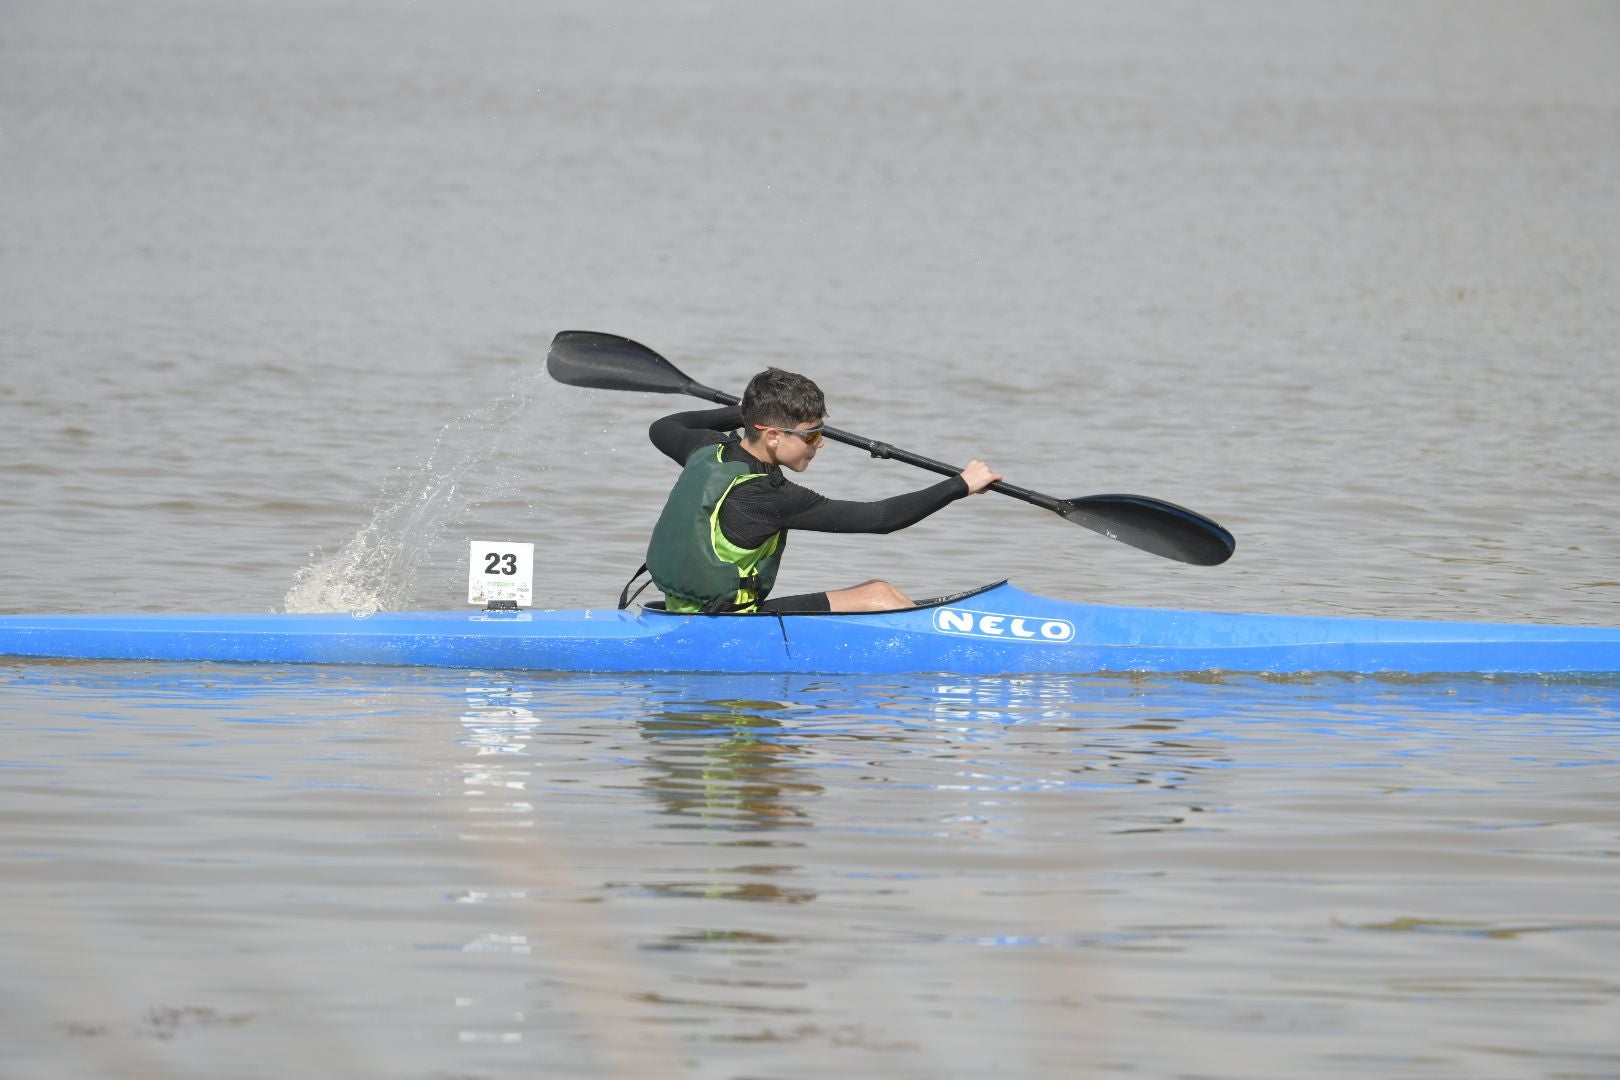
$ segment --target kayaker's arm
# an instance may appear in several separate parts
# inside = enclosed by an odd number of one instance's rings
[[[782,478],[777,482],[739,485],[722,505],[720,526],[728,539],[742,547],[756,547],[772,534],[785,528],[840,533],[890,533],[912,525],[969,494],[967,483],[958,475],[922,489],[871,502],[829,499],[812,490]]]
[[[829,532],[886,534],[908,527],[969,494],[968,485],[959,475],[925,488],[880,500],[865,502],[829,499],[803,488],[814,500],[784,516],[782,524],[785,528]]]
[[[683,466],[695,451],[703,447],[725,441],[726,434],[742,426],[740,409],[735,405],[717,409],[689,411],[662,417],[649,427],[649,438],[658,450]]]

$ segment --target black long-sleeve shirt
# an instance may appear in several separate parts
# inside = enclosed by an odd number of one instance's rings
[[[966,482],[958,475],[922,489],[876,501],[832,500],[787,479],[779,466],[769,465],[743,450],[739,439],[729,434],[742,426],[740,410],[735,405],[719,409],[691,411],[665,416],[652,424],[648,434],[656,448],[683,466],[701,449],[725,442],[724,460],[747,463],[768,477],[767,482],[752,482],[735,487],[721,505],[719,524],[728,541],[748,550],[764,543],[774,533],[788,529],[846,533],[888,533],[910,526],[969,493]]]

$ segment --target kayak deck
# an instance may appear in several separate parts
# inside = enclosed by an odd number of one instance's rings
[[[0,657],[388,665],[587,672],[703,672],[1035,674],[1134,672],[1620,674],[1620,632],[1618,628],[1205,612],[1073,603],[1034,596],[1003,582],[898,612],[845,614],[676,615],[656,610],[567,610],[280,614],[76,615],[0,616]]]

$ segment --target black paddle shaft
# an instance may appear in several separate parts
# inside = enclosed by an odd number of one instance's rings
[[[1115,494],[1085,496],[1064,500],[998,480],[987,488],[1055,513],[1069,521],[1150,553],[1196,565],[1217,565],[1229,559],[1235,549],[1235,538],[1216,522],[1183,507],[1146,496]],[[547,371],[560,382],[579,387],[690,395],[722,405],[737,405],[740,397],[697,383],[652,349],[622,336],[590,331],[563,331],[556,335],[547,358]],[[946,476],[960,475],[961,468],[827,425],[822,430],[825,438],[865,450],[875,457],[895,460]]]
[[[874,458],[894,460],[946,476],[954,476],[962,473],[962,468],[895,447],[891,444],[872,439],[825,424],[821,429],[823,436],[829,440],[865,450]],[[1055,512],[1060,512],[1060,501],[1053,497],[1001,481],[990,483],[988,489]],[[737,396],[694,383],[686,390],[690,395],[702,397],[721,405],[736,405],[741,401]]]

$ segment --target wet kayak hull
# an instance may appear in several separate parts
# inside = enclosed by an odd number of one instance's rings
[[[998,674],[1137,672],[1620,674],[1620,628],[1224,613],[1083,604],[1044,598],[1001,583],[902,612],[804,615],[673,615],[655,609],[408,612],[369,614],[0,615],[0,656],[206,662],[354,664],[577,672],[787,672],[841,674],[923,673]]]

